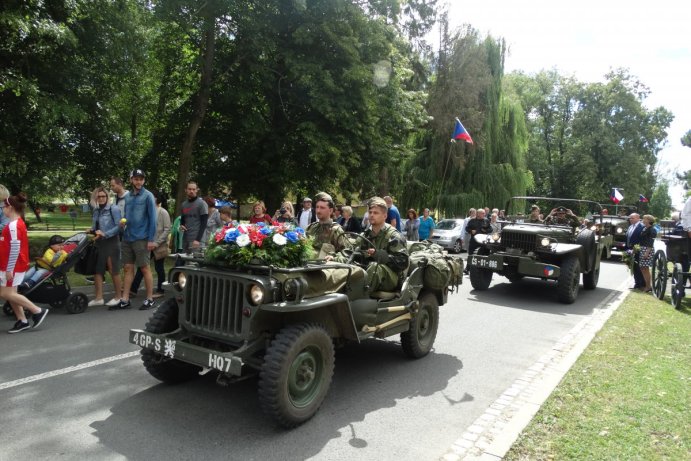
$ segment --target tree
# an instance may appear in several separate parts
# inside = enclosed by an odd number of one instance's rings
[[[649,205],[649,212],[658,219],[669,219],[672,208],[672,200],[669,194],[669,186],[667,181],[662,180],[656,186],[650,198]]]

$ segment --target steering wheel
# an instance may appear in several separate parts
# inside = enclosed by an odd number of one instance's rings
[[[353,261],[356,256],[363,254],[361,250],[359,244],[357,246],[358,240],[364,240],[370,247],[374,248],[374,244],[369,240],[361,234],[353,232],[344,232],[344,235],[349,238],[347,239],[351,246],[350,248],[345,248],[341,251],[345,254],[348,255],[347,264],[353,264]],[[354,243],[351,242],[350,237],[354,238]]]

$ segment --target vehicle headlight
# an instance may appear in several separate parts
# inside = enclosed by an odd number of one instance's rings
[[[596,232],[598,228],[598,226],[596,225],[592,225],[594,226],[591,226],[590,230],[594,232]]]
[[[260,285],[254,284],[250,286],[249,293],[249,299],[250,303],[256,306],[262,303],[264,299],[264,291]]]
[[[545,237],[543,237],[540,241],[540,245],[543,247],[549,247],[551,242],[549,238]]]
[[[621,234],[625,232],[624,231],[622,228],[617,228],[616,231],[617,234]]]
[[[175,276],[174,282],[173,284],[174,288],[178,290],[179,291],[183,291],[186,285],[186,276],[183,272],[178,272]]]
[[[492,234],[491,235],[490,239],[491,237],[492,242],[498,242],[500,239],[500,233],[496,232]]]

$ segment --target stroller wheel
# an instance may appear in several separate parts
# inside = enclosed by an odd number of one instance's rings
[[[86,295],[82,293],[73,293],[68,296],[68,298],[64,301],[64,305],[67,312],[71,314],[78,314],[83,313],[86,309],[88,305],[88,299]]]

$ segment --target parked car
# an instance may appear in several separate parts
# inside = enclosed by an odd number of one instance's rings
[[[463,250],[464,228],[465,219],[460,218],[458,219],[443,219],[436,224],[431,241],[439,245],[448,250],[459,253]]]

